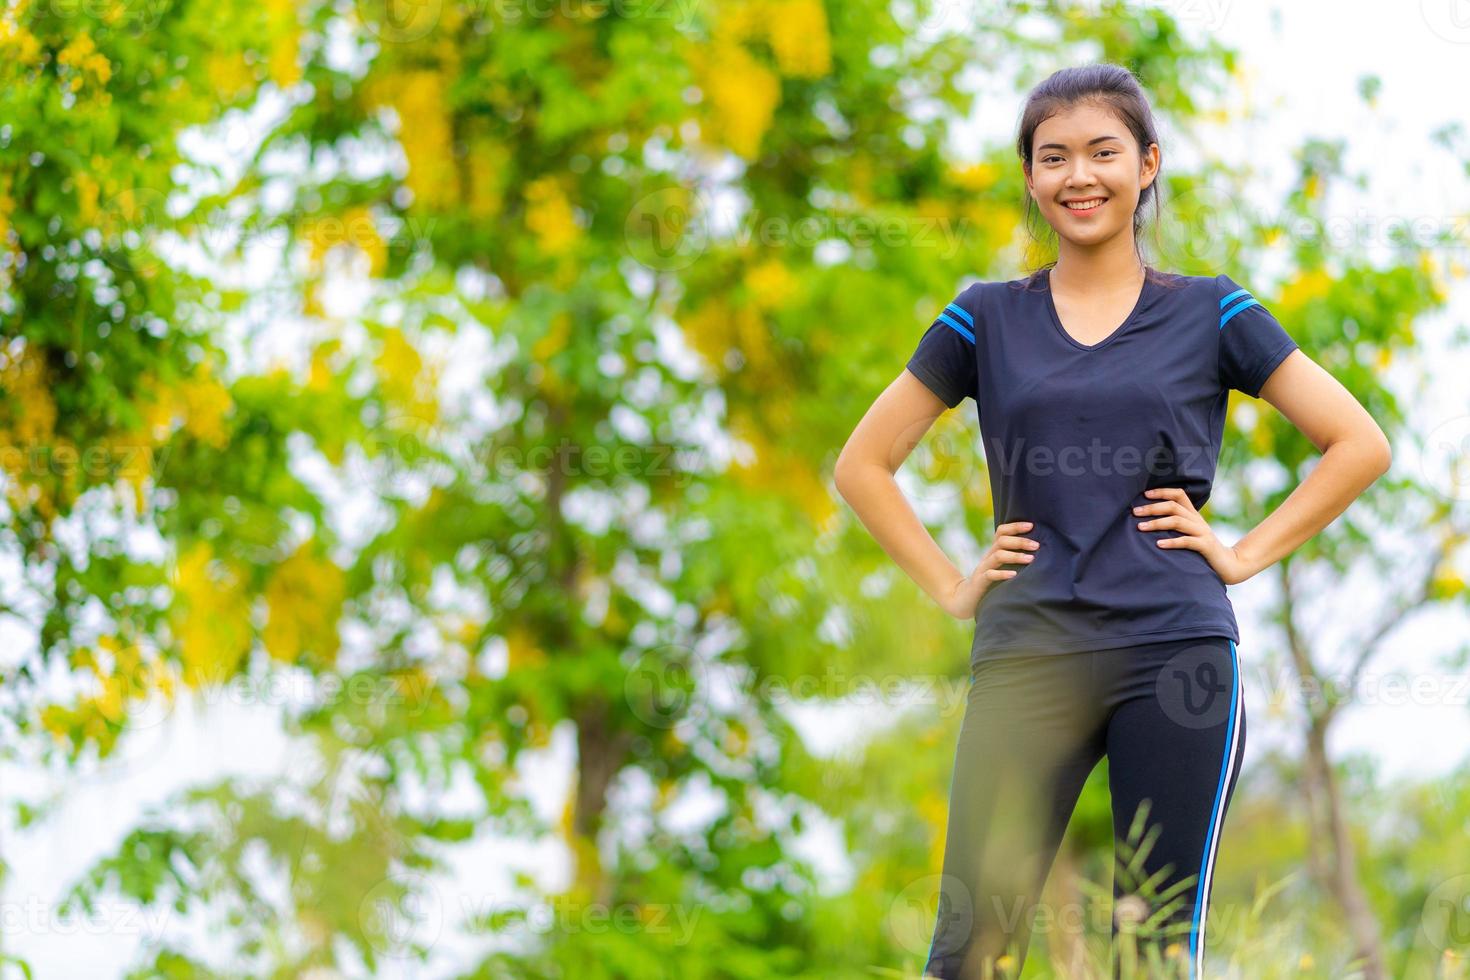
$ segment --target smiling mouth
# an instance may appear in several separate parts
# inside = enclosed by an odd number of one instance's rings
[[[1082,201],[1078,204],[1074,204],[1069,202],[1064,202],[1064,206],[1070,211],[1079,212],[1086,212],[1095,211],[1106,203],[1107,199],[1099,198],[1094,198]]]

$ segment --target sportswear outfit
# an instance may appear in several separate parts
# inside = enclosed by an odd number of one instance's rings
[[[1019,976],[1036,903],[1082,784],[1103,754],[1108,754],[1114,814],[1116,898],[1134,891],[1138,874],[1162,873],[1155,890],[1173,898],[1153,907],[1189,959],[1189,980],[1200,977],[1211,874],[1220,832],[1245,749],[1245,722],[1236,649],[1240,634],[1224,583],[1199,551],[1155,544],[1182,531],[1138,529],[1137,524],[1162,515],[1134,515],[1131,508],[1168,499],[1144,495],[1152,487],[1180,487],[1198,510],[1208,500],[1218,462],[1230,389],[1257,397],[1264,382],[1297,345],[1267,308],[1228,275],[1186,276],[1150,270],[1134,308],[1118,328],[1096,344],[1080,344],[1061,325],[1050,287],[1050,269],[1027,279],[969,284],[938,314],[906,366],[951,409],[969,395],[976,403],[997,526],[1016,521],[1034,522],[1022,535],[1040,543],[1031,562],[1002,565],[1018,574],[990,585],[978,605],[970,654],[971,690],[956,753],[938,920],[926,970],[937,978],[999,977],[993,958],[1010,950]],[[1125,867],[1132,823],[1142,804],[1151,845],[1136,868]]]

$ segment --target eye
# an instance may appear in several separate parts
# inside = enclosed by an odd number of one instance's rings
[[[1099,152],[1101,153],[1106,153],[1116,155],[1117,151],[1109,149],[1110,150],[1105,150]]]

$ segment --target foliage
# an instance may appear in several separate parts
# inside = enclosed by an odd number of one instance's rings
[[[114,751],[148,705],[304,680],[307,698],[272,700],[302,759],[277,781],[192,787],[153,812],[66,894],[79,909],[114,896],[216,926],[225,941],[205,952],[172,934],[133,965],[138,977],[370,975],[396,958],[444,969],[440,935],[465,932],[480,941],[466,977],[860,977],[913,969],[925,952],[957,712],[868,710],[865,742],[834,758],[812,749],[795,717],[894,677],[941,694],[962,683],[964,632],[928,608],[830,491],[829,467],[853,424],[963,278],[1012,271],[1024,197],[1010,148],[976,148],[961,160],[945,145],[953,121],[973,108],[972,69],[1027,79],[1097,53],[1135,66],[1169,120],[1187,127],[1234,71],[1233,53],[1189,41],[1166,12],[1127,5],[1018,4],[935,39],[916,30],[944,4],[739,0],[690,7],[589,4],[571,11],[460,2],[52,4],[21,0],[1,16],[0,239],[0,412],[8,542],[26,589],[4,609],[35,641],[0,667],[6,753],[83,769]],[[1442,301],[1433,267],[1413,261],[1385,268],[1303,246],[1269,307],[1387,425],[1403,415],[1376,371],[1414,344],[1414,319]],[[993,523],[969,425],[949,416],[905,476],[943,540],[974,544]],[[1233,399],[1229,445],[1274,462],[1283,478],[1264,494],[1240,473],[1210,506],[1243,528],[1276,505],[1314,456],[1294,428]],[[525,865],[485,881],[477,912],[455,917],[441,872],[492,834],[565,849],[566,880],[541,881]],[[1312,146],[1280,220],[1249,222],[1213,265],[1249,266],[1289,217],[1314,216],[1338,172],[1333,154]],[[1309,545],[1298,560],[1347,565],[1411,487],[1391,486]],[[533,785],[574,745],[577,777],[560,814],[538,812]],[[833,828],[844,845],[848,887],[834,891],[809,849],[814,830]],[[1078,810],[1084,864],[1111,836],[1095,779]],[[1210,173],[1170,174],[1186,230]],[[1217,895],[1258,911],[1268,895],[1222,873]],[[525,941],[526,928],[550,907],[555,926]],[[1164,242],[1166,260],[1194,272],[1179,243]],[[23,823],[45,818],[33,801],[17,800]]]

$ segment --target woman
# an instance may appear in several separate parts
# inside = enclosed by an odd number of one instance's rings
[[[1148,100],[1126,68],[1104,64],[1059,70],[1029,94],[1017,139],[1027,190],[1059,239],[1056,263],[1022,280],[971,283],[934,319],[902,372],[860,421],[836,463],[837,489],[886,551],[947,613],[976,622],[970,657],[971,687],[956,752],[938,916],[925,972],[939,978],[1019,976],[1034,925],[1072,929],[1076,916],[1036,916],[1036,905],[1080,789],[1102,755],[1108,755],[1116,848],[1114,938],[1126,912],[1174,961],[1171,976],[1201,977],[1211,879],[1226,811],[1242,763],[1246,735],[1234,613],[1225,589],[1266,569],[1331,522],[1390,465],[1390,445],[1375,421],[1339,383],[1303,353],[1265,306],[1229,275],[1175,276],[1146,266],[1138,245],[1144,205],[1154,197],[1161,156]],[[994,541],[968,576],[953,566],[904,500],[892,476],[938,414],[974,397],[986,450],[996,526]],[[1198,512],[1210,495],[1231,388],[1272,404],[1323,452],[1320,462],[1278,509],[1232,546],[1221,541]]]

